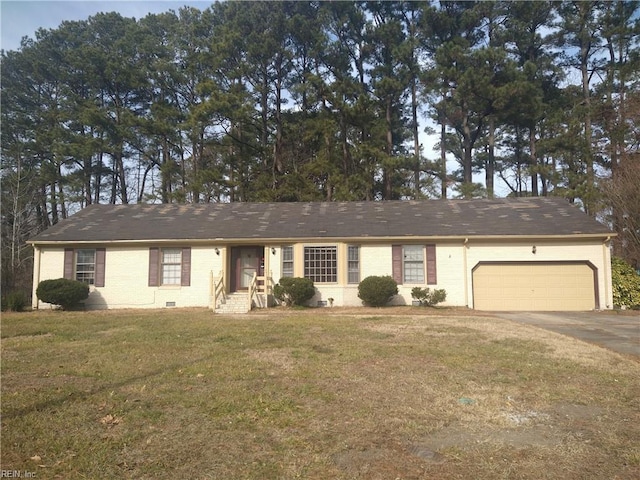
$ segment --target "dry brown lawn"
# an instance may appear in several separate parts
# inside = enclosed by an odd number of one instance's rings
[[[345,479],[640,479],[640,363],[635,359],[547,331],[459,309],[426,309],[406,307],[384,309],[273,309],[236,317],[215,316],[205,310],[176,310],[7,314],[2,316],[2,470],[44,478]]]

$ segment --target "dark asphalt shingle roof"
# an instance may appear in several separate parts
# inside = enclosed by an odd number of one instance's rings
[[[409,237],[536,236],[586,234],[610,234],[609,229],[563,199],[551,197],[481,200],[443,200],[364,202],[270,203],[156,204],[114,205],[91,205],[36,236],[31,242],[48,242],[156,240],[260,239],[368,237]]]

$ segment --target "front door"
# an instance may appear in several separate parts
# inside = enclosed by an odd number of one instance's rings
[[[254,274],[261,275],[260,268],[263,248],[255,247],[236,247],[233,253],[234,265],[233,263],[234,271],[232,274],[234,283],[232,291],[245,290],[249,287]]]

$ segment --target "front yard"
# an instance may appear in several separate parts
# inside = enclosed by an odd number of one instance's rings
[[[403,310],[371,309],[272,310],[238,317],[213,316],[208,310],[170,310],[99,312],[38,312],[2,315],[2,469],[43,478],[346,479],[507,479],[631,479],[640,477],[640,363],[634,359],[546,331],[464,311],[430,310],[407,307]]]

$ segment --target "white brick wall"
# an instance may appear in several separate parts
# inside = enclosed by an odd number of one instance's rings
[[[447,292],[447,300],[444,305],[473,307],[472,284],[472,269],[481,261],[590,261],[598,270],[600,308],[612,308],[609,249],[599,239],[575,241],[566,244],[559,241],[536,241],[526,240],[501,243],[471,240],[465,245],[462,240],[441,241],[437,243],[437,284],[428,286],[433,289],[444,288]],[[191,252],[191,286],[148,287],[149,246],[106,246],[105,287],[91,287],[90,296],[86,303],[88,308],[164,308],[168,302],[174,302],[177,307],[209,307],[210,272],[217,276],[230,255],[230,249],[221,247],[216,255],[214,246],[193,246]],[[360,279],[375,275],[392,275],[392,249],[390,244],[360,244]],[[46,248],[36,249],[34,272],[34,297],[38,281],[63,277],[64,248]],[[335,306],[358,306],[362,304],[357,295],[357,285],[315,284],[318,291],[311,304],[333,298]],[[281,273],[281,245],[274,245],[275,256],[268,245],[265,252],[266,272],[272,271],[274,282],[278,283]],[[333,242],[322,245],[338,245],[339,278],[346,279],[346,273],[339,271],[346,268],[346,245]],[[411,290],[415,285],[400,285],[396,304],[412,304]],[[295,247],[295,276],[303,275],[302,244]],[[536,253],[531,252],[535,243]],[[47,307],[40,302],[38,306]]]
[[[423,288],[446,289],[447,299],[442,306],[468,306],[473,309],[472,270],[479,262],[494,261],[590,261],[598,270],[598,284],[599,303],[602,308],[612,308],[612,298],[610,276],[610,259],[608,247],[603,246],[602,240],[588,240],[574,241],[570,244],[559,241],[537,241],[525,240],[514,242],[493,243],[472,240],[466,243],[458,240],[438,242],[436,250],[437,262],[437,285],[417,285],[409,284],[399,285],[399,294],[392,303],[400,305],[408,305],[412,304],[411,289],[416,286]],[[361,279],[374,275],[392,275],[392,258],[391,245],[377,244],[361,245]],[[320,284],[316,286],[320,293],[310,302],[315,305],[318,300],[325,300],[331,296],[335,299],[334,305],[357,306],[362,304],[357,295],[357,285],[344,287]],[[532,246],[536,244],[536,254],[532,253]]]
[[[105,287],[90,287],[90,296],[85,302],[86,307],[91,309],[108,308],[156,308],[165,307],[168,302],[175,302],[176,307],[209,307],[209,287],[211,270],[216,276],[222,268],[222,255],[216,255],[213,247],[191,247],[191,286],[170,286],[148,287],[149,247],[107,247],[105,266]],[[64,249],[54,249],[44,248],[40,255],[40,280],[60,278],[63,276]],[[48,306],[39,302],[39,308]]]

